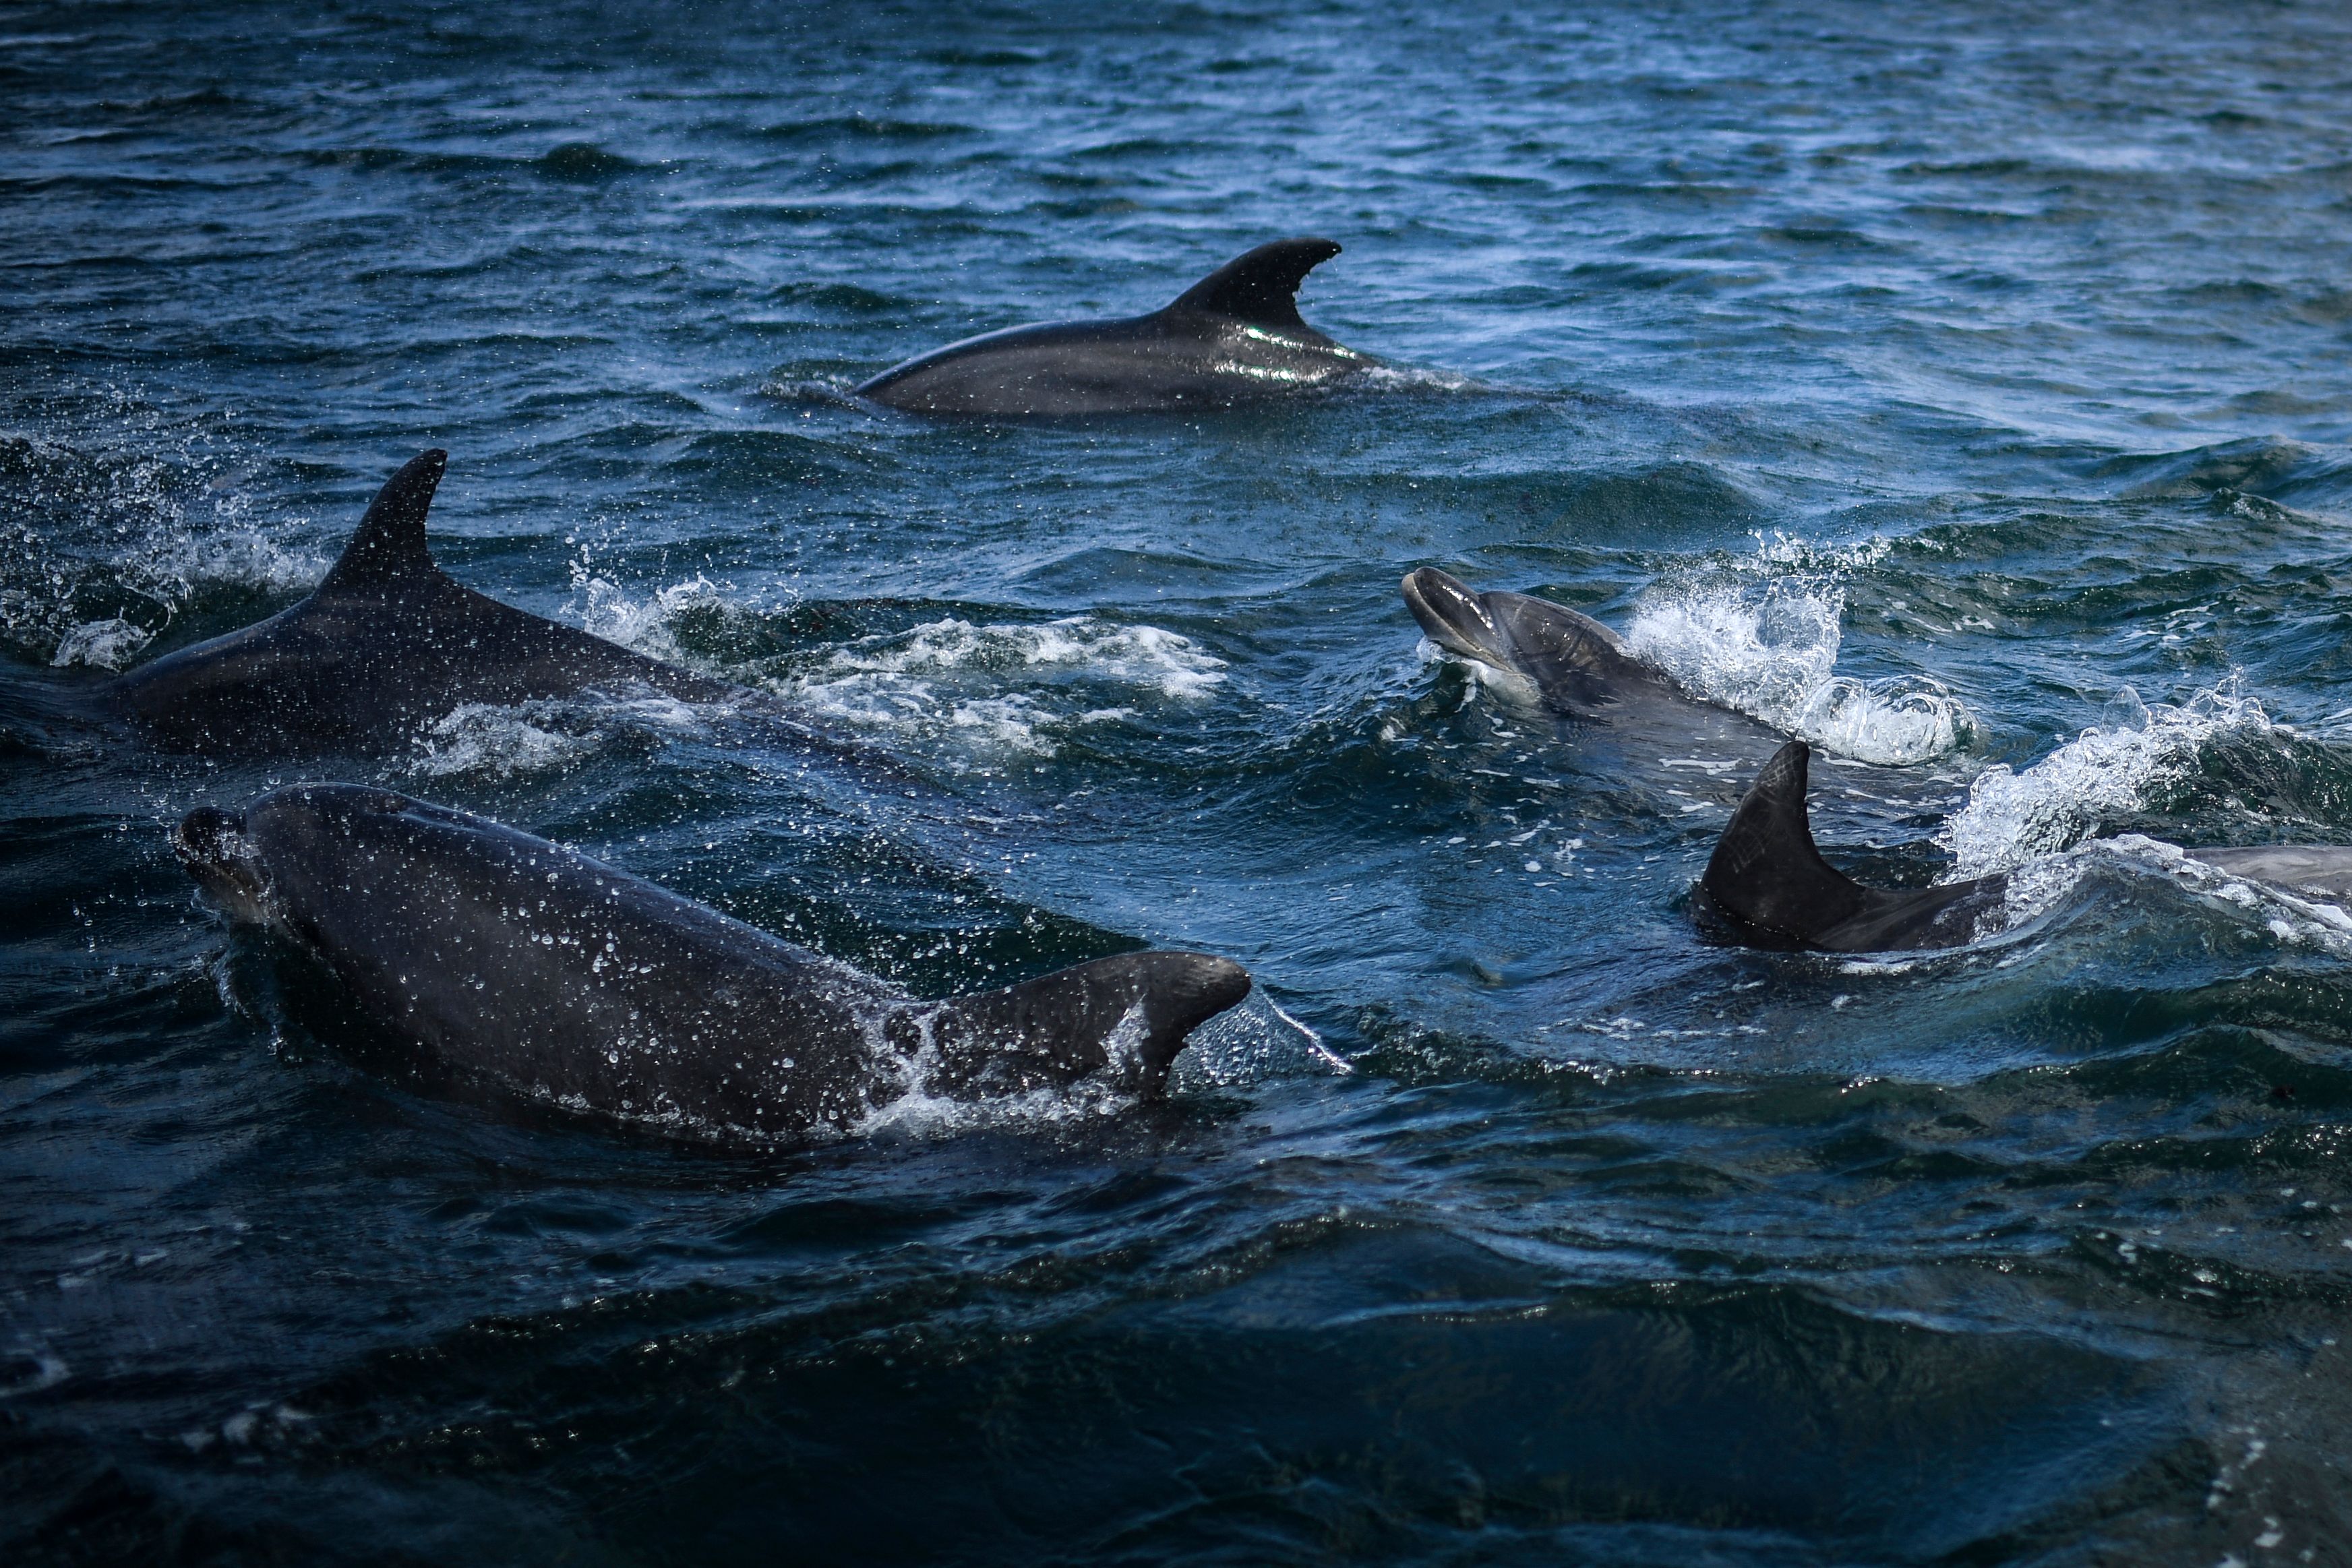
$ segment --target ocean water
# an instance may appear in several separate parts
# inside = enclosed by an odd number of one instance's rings
[[[0,1556],[12,1563],[2342,1563],[2352,1561],[2352,918],[2195,868],[2201,846],[2352,838],[2352,14],[2331,5],[0,5]],[[551,836],[932,994],[1151,942],[1231,954],[1260,989],[1197,1038],[1166,1104],[906,1105],[858,1139],[757,1154],[687,1150],[446,1092],[388,1067],[312,973],[202,908],[165,841],[181,811],[312,776],[362,776]],[[297,600],[396,464],[435,444],[453,453],[432,526],[444,565],[486,593],[803,704],[871,747],[874,773],[813,777],[719,712],[665,703],[459,709],[377,761],[155,759],[57,722],[58,695]],[[940,342],[1024,321],[1152,309],[1244,247],[1289,233],[1343,243],[1301,293],[1307,319],[1393,370],[1328,399],[1186,420],[927,424],[845,396],[861,378]],[[1687,892],[1753,768],[1790,732],[1814,741],[1816,831],[1840,863],[1885,884],[2017,868],[2007,927],[1968,951],[1874,961],[1727,949],[1694,926]],[[1517,691],[1423,645],[1396,584],[1424,563],[1583,608],[1739,720],[1677,742],[1558,728]]]

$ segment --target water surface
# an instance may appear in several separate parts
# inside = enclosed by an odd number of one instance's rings
[[[993,7],[8,5],[0,37],[0,1545],[14,1561],[1858,1563],[2347,1562],[2352,1532],[2344,1330],[2352,1276],[2352,920],[2181,868],[2182,847],[2352,838],[2351,384],[2352,29],[2333,7],[1851,5],[1779,5]],[[932,994],[1150,942],[1232,954],[1262,989],[1202,1037],[1164,1107],[908,1108],[854,1142],[751,1157],[642,1142],[382,1072],[318,978],[199,907],[164,836],[182,810],[322,773],[362,776],[552,836]],[[98,746],[51,716],[54,695],[299,598],[393,467],[447,446],[435,549],[464,583],[825,714],[919,788],[817,776],[717,714],[643,703],[457,710],[383,761],[205,765]],[[1150,310],[1249,245],[1304,232],[1346,246],[1304,289],[1307,320],[1397,369],[1336,398],[1232,416],[1055,426],[912,421],[845,398],[859,379],[943,341],[1028,320]],[[1725,949],[1694,929],[1686,894],[1744,782],[1783,732],[1817,742],[1816,828],[1841,862],[1887,883],[2027,867],[2011,926],[1969,952],[1874,963]],[[1677,744],[1569,731],[1420,642],[1396,582],[1424,563],[1584,608],[1746,721]]]

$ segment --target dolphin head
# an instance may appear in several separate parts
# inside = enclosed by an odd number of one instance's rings
[[[248,923],[268,923],[269,906],[268,879],[254,845],[245,832],[245,816],[205,805],[188,812],[173,830],[173,846],[175,855],[202,889],[234,920]]]
[[[336,868],[355,854],[367,854],[393,820],[421,804],[391,791],[345,784],[297,785],[264,795],[240,813],[204,805],[188,812],[173,832],[173,852],[198,884],[234,921],[268,926],[299,937],[310,929],[310,915],[342,884]]]
[[[1458,579],[1436,568],[1420,568],[1402,580],[1402,595],[1409,608],[1429,639],[1450,653],[1507,669],[1516,667],[1510,634],[1499,626],[1482,603],[1481,596]]]

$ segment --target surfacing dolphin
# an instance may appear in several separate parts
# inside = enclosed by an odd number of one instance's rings
[[[1295,293],[1309,270],[1342,248],[1326,238],[1289,238],[1260,246],[1215,270],[1163,309],[1139,317],[1098,321],[1064,321],[1012,328],[961,341],[895,365],[856,388],[856,395],[904,411],[939,415],[1036,416],[1179,412],[1230,406],[1318,388],[1381,362],[1343,346],[1306,324],[1297,310]]]
[[[741,689],[652,659],[466,589],[435,565],[425,543],[425,518],[446,464],[446,452],[434,448],[410,460],[383,487],[341,556],[310,595],[266,621],[168,654],[100,688],[100,698],[168,748],[205,752],[391,745],[463,702],[509,704],[597,690],[647,689],[692,702],[744,695]]]
[[[1403,578],[1402,591],[1407,606],[1430,640],[1444,650],[1530,679],[1547,706],[1560,715],[1591,722],[1606,722],[1616,712],[1640,702],[1700,706],[1660,671],[1631,654],[1616,633],[1592,617],[1538,597],[1506,591],[1475,592],[1459,579],[1436,568],[1420,568]]]
[[[1613,630],[1589,616],[1542,598],[1505,591],[1478,592],[1443,571],[1423,567],[1405,576],[1402,591],[1407,605],[1431,642],[1450,653],[1517,679],[1530,687],[1543,710],[1578,731],[1578,754],[1584,765],[1603,769],[1614,778],[1695,752],[1725,760],[1753,753],[1756,744],[1776,733],[1757,719],[1690,695],[1660,670],[1634,655]]]
[[[552,843],[472,816],[372,787],[325,784],[266,794],[240,814],[199,807],[180,823],[173,843],[182,862],[234,919],[268,924],[319,956],[373,1016],[461,1075],[551,1105],[642,1124],[690,1139],[762,1142],[848,1130],[909,1092],[973,1099],[1091,1081],[1141,1099],[1158,1094],[1191,1029],[1243,999],[1252,982],[1227,960],[1181,952],[1143,952],[1085,963],[1004,989],[931,1002]]]
[[[1769,761],[1734,812],[1699,884],[1705,907],[1749,945],[1841,952],[1875,952],[1963,946],[1975,940],[1979,918],[2003,906],[2010,879],[2006,873],[1916,889],[1880,889],[1863,887],[1827,864],[1811,834],[1806,801],[1810,748],[1792,740]],[[2326,898],[2352,898],[2352,846],[2287,845],[2190,850],[2192,859],[2227,874]]]

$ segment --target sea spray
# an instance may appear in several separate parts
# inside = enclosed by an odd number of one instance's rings
[[[1948,821],[1937,839],[1954,857],[1953,878],[1965,879],[2006,870],[2074,845],[2105,821],[2144,810],[2155,792],[2187,776],[2208,742],[2227,733],[2273,730],[2258,701],[2241,693],[2234,679],[2177,705],[2145,705],[2128,687],[2119,693],[2105,722],[2088,728],[2021,773],[1996,763],[1973,781],[1967,804]]]
[[[1892,677],[1871,682],[1832,674],[1841,644],[1845,590],[1832,580],[1815,574],[1777,575],[1759,582],[1750,575],[1717,574],[1701,580],[1655,591],[1638,606],[1625,637],[1630,647],[1695,696],[1750,715],[1835,753],[1870,763],[1906,766],[1957,750],[1974,731],[1966,706],[1937,683],[1918,676]],[[1785,541],[1775,553],[1759,557],[1775,563],[1789,551]]]

